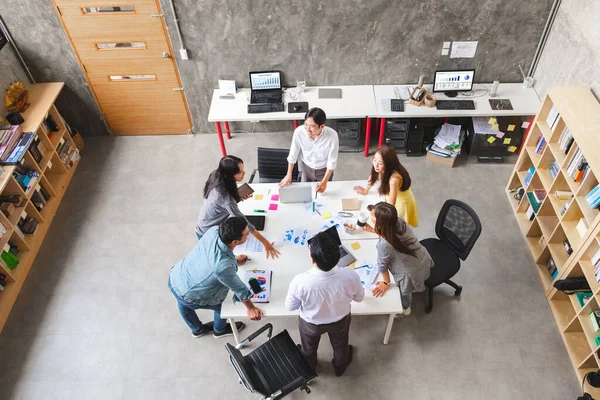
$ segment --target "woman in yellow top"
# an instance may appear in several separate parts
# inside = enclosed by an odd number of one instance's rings
[[[415,198],[411,190],[411,180],[407,171],[400,162],[394,148],[384,145],[377,150],[373,159],[371,173],[366,188],[359,186],[355,186],[354,189],[357,193],[366,195],[373,185],[380,180],[379,194],[384,195],[387,203],[395,206],[399,216],[403,218],[407,223],[414,227],[418,226],[418,210]]]

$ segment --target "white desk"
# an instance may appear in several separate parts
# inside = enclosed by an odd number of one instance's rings
[[[280,258],[267,260],[265,253],[247,253],[252,260],[240,267],[239,274],[243,281],[246,269],[267,269],[273,271],[273,283],[270,303],[256,304],[264,311],[265,317],[297,316],[299,312],[286,310],[285,299],[289,285],[294,276],[312,267],[308,246],[301,246],[282,241],[284,230],[288,228],[301,227],[317,232],[324,223],[324,219],[318,215],[310,216],[305,210],[304,203],[294,204],[280,204],[278,210],[267,212],[265,229],[262,233],[269,239],[276,242],[276,247],[281,253]],[[384,344],[388,343],[395,315],[403,312],[399,291],[392,281],[393,286],[382,298],[374,298],[370,292],[366,292],[365,299],[360,303],[352,303],[351,309],[353,315],[389,315],[387,327],[384,336]],[[341,207],[341,197],[358,196],[361,200],[361,210],[366,210],[367,205],[380,201],[375,191],[367,196],[356,195],[352,189],[355,184],[365,184],[361,181],[329,182],[326,193],[318,196],[334,216]],[[376,252],[377,236],[371,233],[359,231],[358,233],[350,235],[340,232],[343,243],[358,261],[367,261],[372,263],[376,262]],[[240,344],[240,339],[235,327],[235,318],[243,318],[247,316],[245,307],[241,304],[233,305],[231,292],[223,304],[221,314],[223,318],[228,318],[232,326],[236,343]],[[255,193],[262,193],[264,197],[271,190],[269,197],[274,193],[275,184],[254,184]],[[240,209],[246,214],[254,209],[262,201],[249,200],[240,203]],[[351,244],[355,242],[360,243],[361,248],[353,251]]]
[[[396,98],[394,87],[399,87],[402,98],[408,98],[406,85],[373,85],[377,112],[370,117],[381,118],[379,146],[383,145],[386,118],[413,118],[446,117],[511,116],[519,116],[536,115],[541,102],[533,88],[524,88],[522,83],[507,83],[499,85],[496,97],[489,97],[490,84],[474,84],[474,96],[467,97],[460,94],[454,98],[449,98],[442,93],[434,93],[437,100],[474,100],[475,110],[439,110],[435,107],[428,107],[423,104],[416,107],[405,100],[403,112],[389,112],[389,99]],[[490,107],[489,99],[509,99],[514,110],[497,110]],[[424,85],[430,93],[432,89],[431,85]],[[381,100],[387,101],[388,105],[384,107]]]
[[[353,85],[351,86],[330,86],[308,87],[296,98],[292,99],[289,88],[284,94],[283,99],[286,106],[286,111],[269,113],[249,114],[247,108],[250,98],[250,88],[239,89],[234,99],[226,99],[220,98],[218,89],[214,89],[207,121],[215,123],[223,157],[226,153],[220,122],[224,122],[227,138],[231,138],[228,121],[294,121],[294,128],[297,127],[297,121],[304,118],[304,113],[289,113],[286,105],[290,102],[308,101],[309,108],[316,107],[322,108],[329,119],[367,118],[377,112],[372,85]],[[318,90],[322,88],[338,88],[342,90],[342,99],[318,99]],[[370,117],[367,121],[367,135],[370,136]]]

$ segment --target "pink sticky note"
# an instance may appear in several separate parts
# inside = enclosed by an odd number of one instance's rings
[[[268,209],[271,210],[275,211],[276,210],[278,209],[278,204],[272,203],[270,204]]]
[[[496,135],[496,137],[501,138],[503,138],[505,134],[504,132],[499,131]]]
[[[527,129],[529,127],[530,123],[531,122],[526,122],[528,121],[524,122],[523,123],[521,126],[522,128]]]
[[[271,198],[272,201],[278,201],[279,199],[279,195],[272,195]]]

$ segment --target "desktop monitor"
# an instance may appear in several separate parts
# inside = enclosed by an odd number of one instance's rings
[[[434,77],[433,92],[444,92],[445,95],[449,97],[456,97],[459,91],[472,91],[475,69],[470,70],[454,70],[436,71]]]
[[[263,72],[249,72],[250,78],[251,90],[266,90],[281,89],[281,73],[278,71],[267,71]]]

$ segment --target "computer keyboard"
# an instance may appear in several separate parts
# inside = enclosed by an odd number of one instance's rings
[[[404,101],[399,99],[391,99],[391,111],[394,112],[403,112],[404,110]]]
[[[266,103],[262,104],[248,104],[248,113],[260,113],[279,112],[283,112],[285,108],[284,103]]]
[[[342,246],[339,247],[340,253],[340,258],[344,257],[344,256],[348,255],[348,253],[344,247]]]
[[[475,105],[472,100],[436,100],[436,108],[439,110],[475,110]]]

